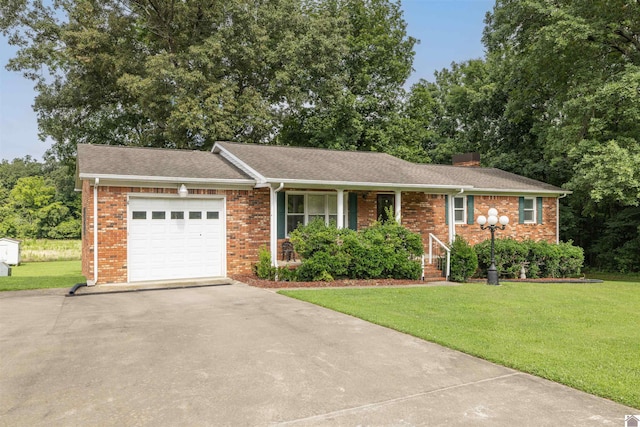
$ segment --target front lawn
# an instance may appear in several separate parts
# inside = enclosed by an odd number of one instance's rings
[[[83,283],[87,280],[81,275],[81,261],[53,261],[51,262],[31,262],[12,267],[12,275],[9,277],[0,277],[0,291],[19,290],[49,288],[71,287],[77,283]]]
[[[639,325],[640,283],[626,282],[606,282],[599,284],[504,283],[498,287],[481,284],[465,284],[461,286],[370,289],[332,289],[279,291],[283,294],[345,313],[510,367],[574,387],[640,409],[640,329]]]

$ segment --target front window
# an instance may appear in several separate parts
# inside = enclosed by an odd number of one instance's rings
[[[536,218],[535,205],[535,198],[524,198],[523,212],[524,218],[524,223],[535,223]]]
[[[305,223],[305,214],[304,203],[305,195],[287,195],[288,200],[287,203],[287,236],[300,225]]]
[[[287,193],[286,212],[286,220],[287,218],[286,230],[287,236],[300,225],[305,225],[316,219],[321,219],[327,224],[332,223],[337,223],[337,194],[309,193],[293,194]],[[346,224],[346,213],[347,205],[345,196],[344,209],[344,224]]]
[[[465,197],[454,197],[454,216],[456,224],[462,224],[466,223],[466,202]]]

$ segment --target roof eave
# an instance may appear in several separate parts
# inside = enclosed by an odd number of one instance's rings
[[[129,183],[152,184],[175,184],[179,183],[184,184],[235,186],[253,188],[256,183],[254,179],[234,179],[212,178],[179,177],[159,176],[146,176],[128,175],[106,174],[99,174],[81,173],[77,176],[79,180],[88,180],[99,179],[101,184],[112,183]]]
[[[493,194],[497,193],[507,195],[524,195],[522,194],[545,196],[551,196],[556,197],[564,194],[565,195],[572,194],[572,191],[560,189],[555,190],[553,189],[516,189],[494,188],[485,188],[480,187],[472,189],[471,192],[478,194],[486,194],[488,193]]]
[[[348,181],[307,180],[301,179],[279,178],[266,178],[265,183],[270,184],[278,184],[283,183],[289,188],[322,188],[333,187],[337,189],[358,190],[395,190],[418,191],[434,191],[442,193],[447,193],[453,191],[459,191],[460,189],[471,190],[474,186],[466,185],[415,184],[399,183],[358,182]]]

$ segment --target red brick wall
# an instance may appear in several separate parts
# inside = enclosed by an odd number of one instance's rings
[[[251,274],[253,265],[258,261],[258,253],[261,246],[269,248],[270,230],[270,194],[268,188],[251,190],[221,191],[217,194],[226,194],[227,198],[227,274]]]
[[[496,208],[500,216],[505,215],[509,218],[509,223],[504,230],[496,230],[496,238],[512,238],[520,240],[529,239],[539,241],[544,240],[550,243],[556,243],[556,226],[557,222],[556,199],[552,197],[543,197],[543,219],[542,224],[519,224],[519,198],[515,196],[483,196],[475,195],[474,200],[474,224],[456,224],[455,229],[457,234],[461,235],[470,243],[474,245],[490,238],[490,232],[486,230],[481,230],[475,219],[481,215],[487,216],[489,208]]]
[[[190,189],[190,196],[205,195],[226,195],[227,253],[227,274],[249,274],[253,265],[258,259],[258,250],[261,245],[269,246],[269,232],[270,214],[268,189],[244,190],[216,190]],[[98,283],[122,283],[127,281],[127,194],[135,193],[175,194],[176,188],[154,188],[98,186],[98,193],[98,260],[99,268]],[[85,231],[82,237],[82,273],[89,280],[93,280],[93,188],[88,182],[84,182],[82,199]]]
[[[270,219],[269,188],[250,190],[190,190],[190,196],[205,195],[222,195],[226,197],[227,251],[227,274],[250,274],[253,265],[258,259],[258,251],[261,246],[269,247]],[[99,268],[98,283],[118,283],[127,281],[127,194],[138,193],[175,194],[176,188],[102,187],[98,187]],[[556,242],[556,199],[552,198],[543,198],[543,224],[518,224],[518,196],[489,196],[475,195],[474,200],[474,217],[485,215],[489,208],[495,207],[501,215],[508,215],[510,223],[504,231],[497,231],[497,237],[530,238],[536,240],[546,240],[552,243]],[[402,192],[402,224],[411,230],[422,234],[425,251],[428,251],[428,237],[431,232],[444,242],[448,242],[448,227],[445,223],[445,196],[420,192]],[[89,280],[93,279],[93,187],[87,182],[83,182],[82,202],[83,206],[82,272]],[[377,207],[377,192],[357,192],[358,201],[357,223],[358,229],[367,227],[376,219]],[[489,238],[489,231],[483,230],[476,224],[456,224],[456,233],[466,238],[470,243],[475,244]],[[281,259],[281,238],[278,242],[278,259]]]
[[[370,226],[377,218],[377,193],[373,192],[357,192],[357,230]]]
[[[93,197],[92,188],[88,181],[83,181],[82,184],[82,253],[82,274],[89,280],[93,280]]]
[[[432,233],[444,243],[448,243],[448,227],[445,223],[444,213],[445,211],[445,195],[426,194],[421,192],[415,192],[409,193],[403,192],[401,196],[402,203],[401,218],[401,223],[411,231],[421,234],[425,251],[428,252],[429,237],[429,233]]]
[[[474,219],[480,215],[487,215],[487,211],[493,207],[499,211],[499,215],[507,215],[511,221],[504,231],[500,230],[496,231],[496,237],[512,237],[520,240],[528,238],[535,240],[545,240],[551,243],[556,243],[556,199],[552,197],[543,197],[543,224],[518,224],[519,212],[519,196],[502,196],[474,195]],[[412,231],[420,233],[423,239],[423,243],[427,252],[429,233],[432,233],[442,241],[448,244],[448,226],[445,220],[445,195],[427,194],[420,192],[402,192],[401,197],[402,201],[401,220],[402,224]],[[358,193],[358,229],[369,226],[375,219],[377,211],[377,193],[373,192]],[[475,220],[473,225],[455,224],[455,232],[465,238],[472,244],[477,244],[490,237],[489,231],[481,229]]]

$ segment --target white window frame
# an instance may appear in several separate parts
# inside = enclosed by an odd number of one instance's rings
[[[463,196],[453,197],[453,215],[455,224],[466,224],[467,222],[467,197]],[[456,206],[455,201],[460,199],[463,201],[462,206],[462,208],[456,208]],[[461,209],[462,213],[462,219],[460,220],[456,219],[456,211],[460,211]]]
[[[310,216],[317,216],[317,214],[310,214],[309,211],[308,196],[325,196],[324,208],[325,224],[329,224],[331,215],[337,216],[337,204],[336,206],[336,214],[329,212],[328,196],[335,196],[337,203],[338,192],[325,192],[327,191],[318,192],[290,191],[285,192],[285,233],[286,237],[289,237],[288,228],[289,220],[289,216],[304,215],[304,225],[308,225]],[[289,213],[288,209],[289,205],[289,195],[300,195],[304,196],[303,207],[303,213]],[[347,228],[349,215],[348,210],[348,192],[343,192],[344,227]]]
[[[524,197],[523,200],[523,216],[524,220],[523,223],[528,224],[536,224],[537,222],[537,201],[535,197]],[[528,212],[532,212],[532,219],[527,221],[526,217],[526,213]],[[526,206],[527,201],[531,201],[532,205],[532,209],[527,209]]]

